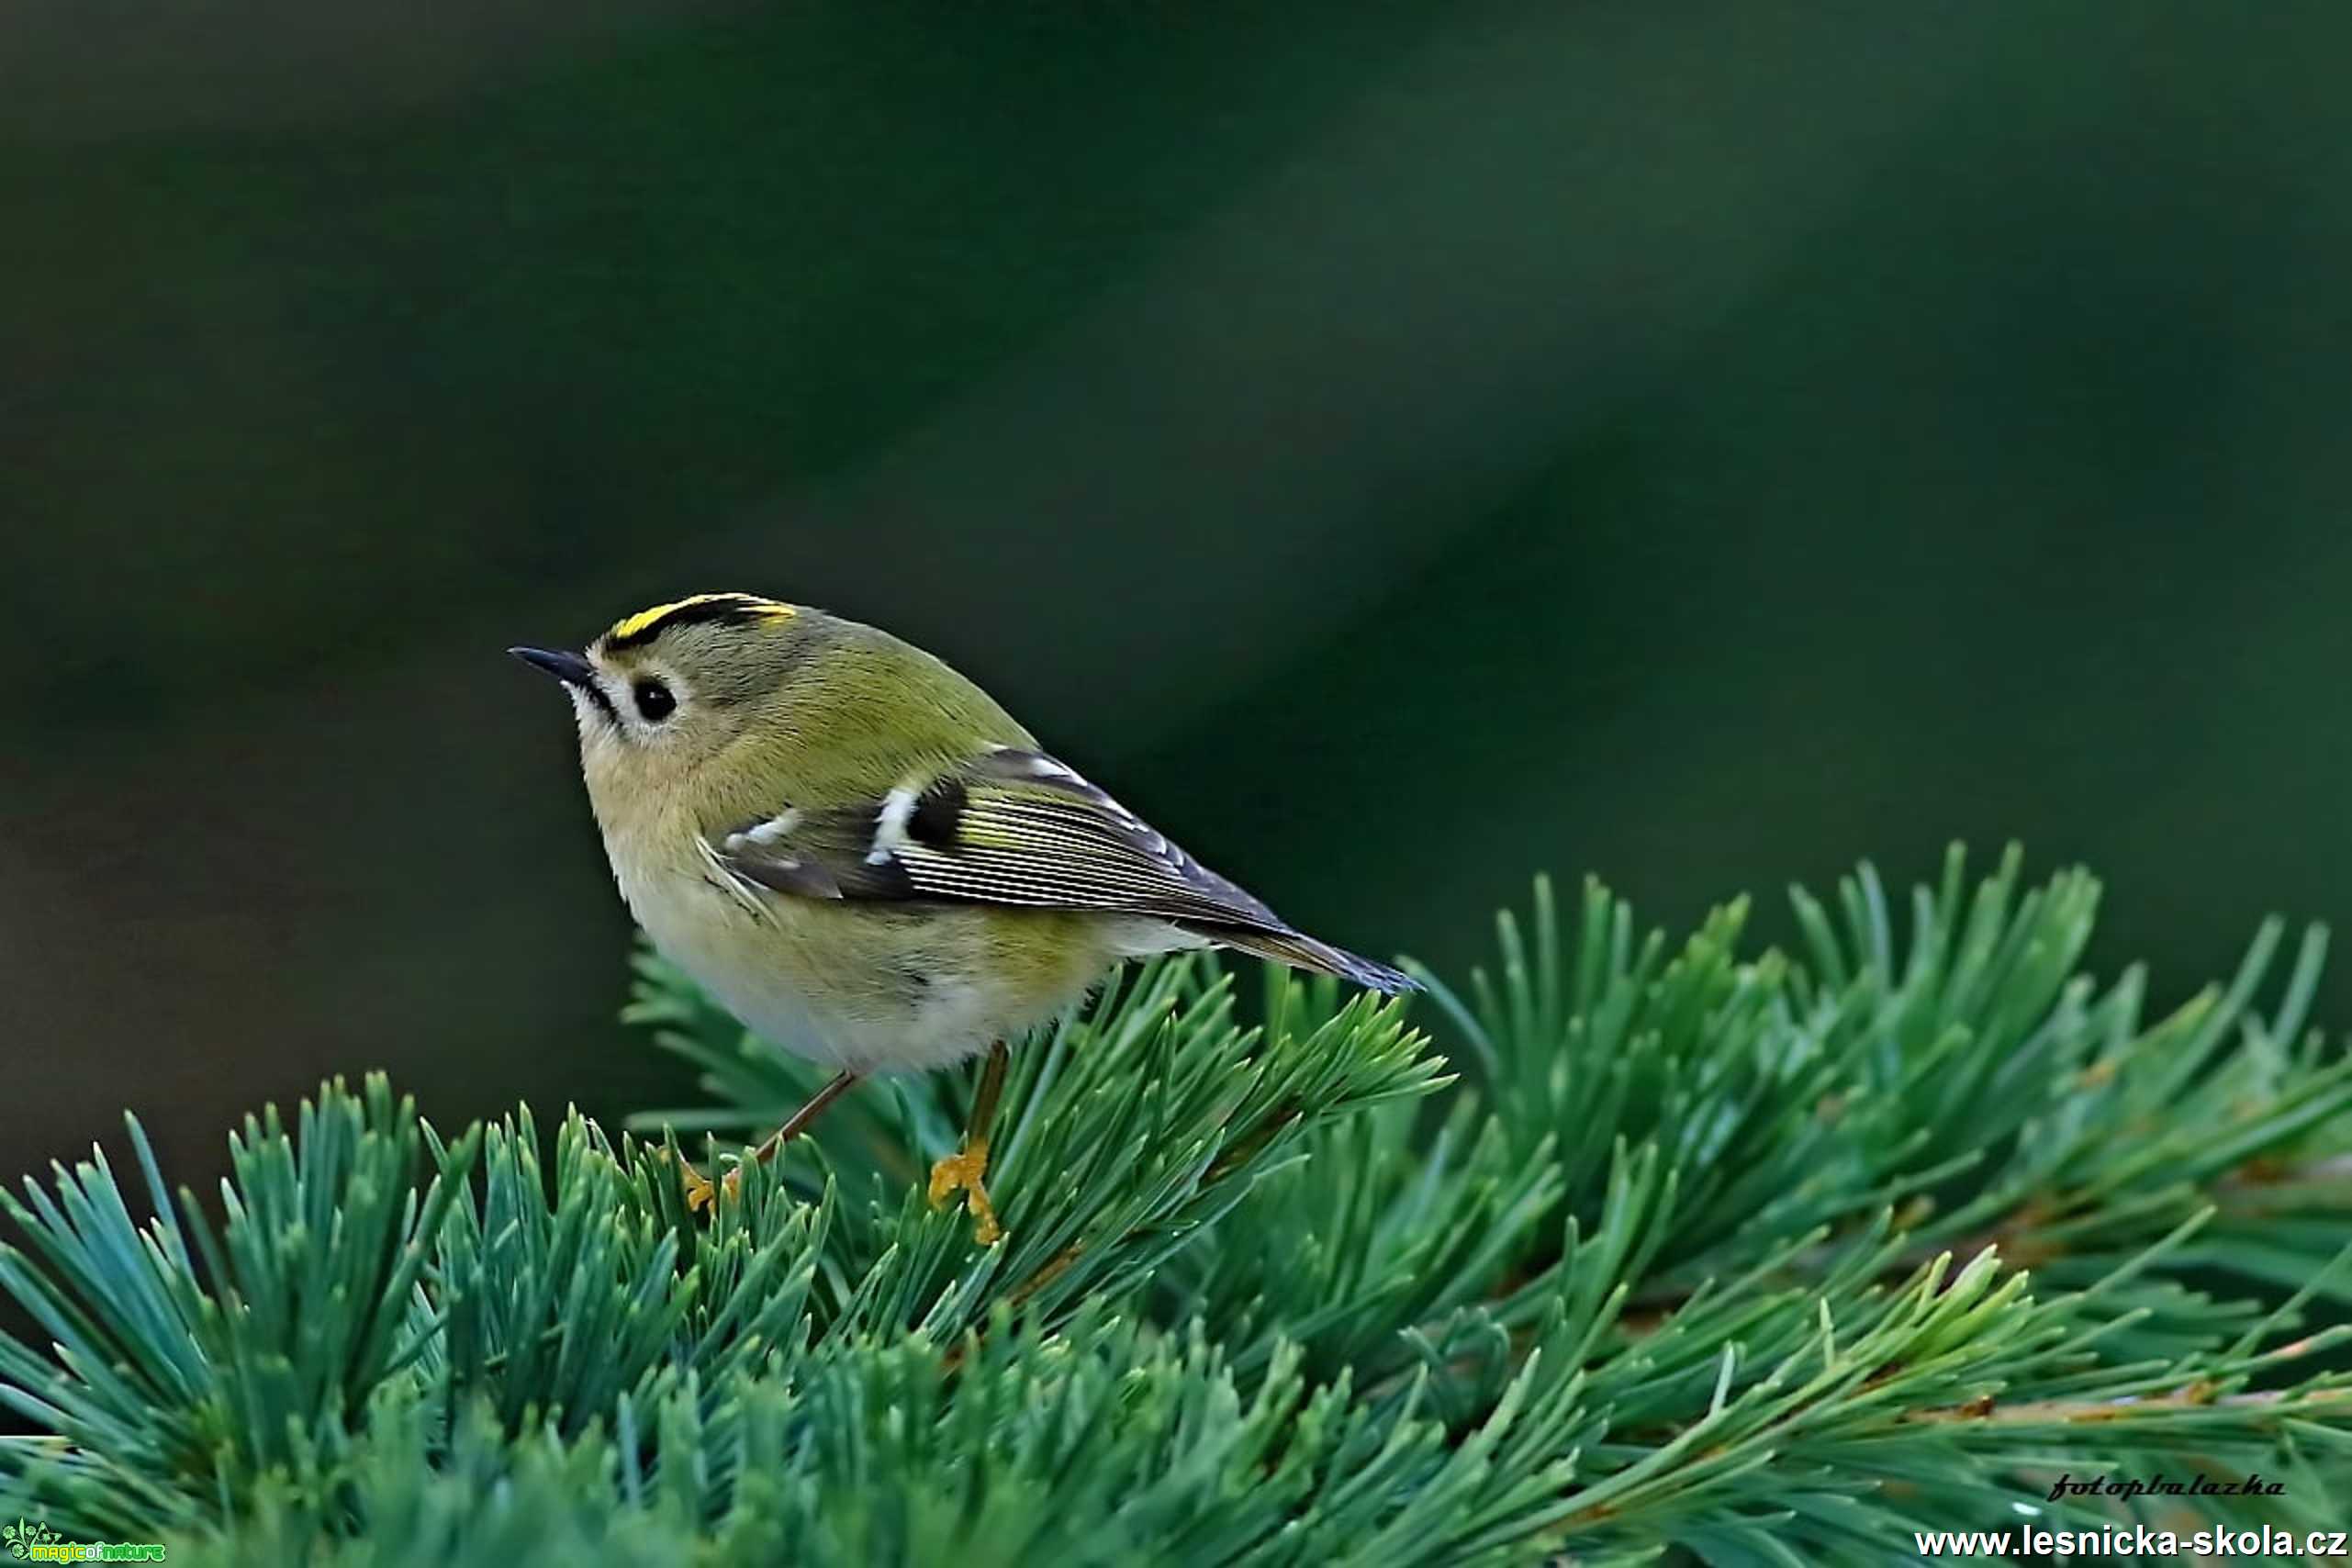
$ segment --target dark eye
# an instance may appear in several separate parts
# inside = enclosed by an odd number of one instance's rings
[[[648,678],[636,681],[633,688],[633,698],[638,712],[648,722],[658,722],[666,718],[676,708],[676,700],[668,687],[661,680]]]

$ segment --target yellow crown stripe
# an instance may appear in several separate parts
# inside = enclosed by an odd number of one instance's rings
[[[628,616],[612,625],[604,635],[612,643],[637,640],[667,619],[703,606],[723,604],[752,613],[776,618],[789,617],[795,612],[790,605],[743,593],[703,593],[660,604]]]

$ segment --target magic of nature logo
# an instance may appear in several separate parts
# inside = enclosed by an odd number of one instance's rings
[[[69,1541],[44,1522],[20,1519],[0,1528],[0,1542],[12,1559],[26,1562],[164,1562],[167,1551],[162,1543],[97,1542]]]

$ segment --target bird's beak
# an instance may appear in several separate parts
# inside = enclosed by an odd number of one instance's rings
[[[594,682],[593,667],[583,658],[572,653],[552,651],[525,646],[516,646],[507,650],[512,656],[569,685],[584,689],[592,687]]]

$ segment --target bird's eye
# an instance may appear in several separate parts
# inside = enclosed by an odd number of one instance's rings
[[[659,722],[669,715],[676,708],[676,700],[669,688],[661,680],[649,678],[637,680],[633,687],[633,698],[638,712],[648,722]]]

